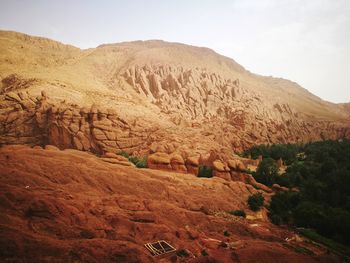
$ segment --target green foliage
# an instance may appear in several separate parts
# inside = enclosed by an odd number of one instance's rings
[[[176,252],[176,254],[179,258],[180,257],[189,257],[190,255],[187,250],[183,249],[179,250]]]
[[[339,243],[333,240],[320,235],[316,232],[314,230],[302,228],[298,228],[298,233],[318,243],[324,244],[326,246],[333,252],[339,255],[341,255],[345,256],[344,258],[344,262],[350,262],[350,247]]]
[[[264,198],[261,193],[256,193],[254,194],[249,196],[248,200],[248,204],[251,210],[254,211],[258,211],[264,204]]]
[[[244,210],[233,210],[235,211],[230,211],[229,213],[235,216],[244,217],[245,219],[246,215],[246,214]]]
[[[198,177],[202,177],[209,178],[213,177],[213,171],[212,167],[206,166],[199,166],[198,175]]]
[[[117,154],[120,155],[126,158],[131,162],[138,168],[147,168],[147,156],[145,156],[142,158],[140,158],[136,156],[130,155],[126,152],[124,151],[122,151]]]
[[[147,156],[142,157],[144,158],[139,158],[135,156],[131,156],[129,157],[129,161],[130,161],[138,168],[145,168],[149,167],[147,165]]]
[[[231,235],[229,231],[225,230],[224,232],[224,236],[229,237]]]
[[[279,225],[279,224],[283,224],[288,223],[292,224],[292,217],[293,209],[298,205],[300,201],[300,197],[299,193],[291,192],[281,192],[277,193],[273,196],[272,197],[269,209],[270,213],[270,218],[272,222]]]
[[[202,256],[208,256],[209,255],[207,251],[205,249],[201,251]]]
[[[344,244],[350,245],[350,147],[350,140],[345,140],[341,141],[325,141],[306,144],[302,148],[304,154],[302,158],[298,158],[293,161],[287,169],[284,177],[289,187],[298,187],[301,192],[297,193],[288,192],[286,193],[278,193],[272,197],[269,209],[271,221],[277,224],[286,224],[314,229],[318,234]]]
[[[264,184],[268,186],[272,186],[278,179],[277,178],[279,177],[278,173],[278,169],[275,161],[271,158],[264,158],[260,163],[256,171],[253,175],[257,182]]]
[[[291,244],[286,243],[284,244],[283,245],[283,246],[296,252],[297,253],[308,255],[314,255],[314,252],[304,247],[301,247],[294,244],[293,245]]]
[[[250,155],[252,159],[257,159],[260,155],[264,158],[271,158],[275,160],[277,160],[281,158],[287,163],[285,164],[290,164],[296,160],[297,158],[297,154],[301,152],[303,150],[303,146],[302,145],[292,144],[274,144],[272,145],[257,145],[245,151],[243,154],[246,157]]]

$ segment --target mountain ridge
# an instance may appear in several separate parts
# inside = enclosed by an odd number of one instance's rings
[[[206,154],[214,150],[224,152],[240,151],[255,144],[268,143],[297,143],[326,139],[338,139],[350,136],[349,126],[350,112],[348,106],[324,101],[294,82],[288,80],[257,75],[246,70],[234,60],[218,54],[213,50],[163,41],[139,41],[100,45],[99,47],[84,50],[41,37],[33,37],[14,32],[0,31],[0,72],[1,84],[0,91],[2,104],[0,109],[3,121],[0,131],[0,140],[2,144],[13,143],[15,139],[24,137],[27,144],[43,144],[55,142],[58,146],[78,148],[77,134],[93,141],[87,149],[98,152],[127,150],[136,154],[150,154],[151,148],[162,151],[175,141],[181,144],[173,151],[185,157],[192,155]],[[118,144],[118,135],[123,128],[106,120],[101,132],[105,137],[110,131],[116,135],[95,143],[93,123],[84,129],[83,114],[78,119],[77,127],[70,128],[75,118],[50,113],[51,106],[71,111],[82,111],[91,114],[99,112],[103,114],[113,109],[128,127],[131,142]],[[135,140],[139,141],[143,133],[147,134],[147,140],[142,143],[133,143],[132,136],[136,136]],[[53,127],[58,127],[59,134],[65,134],[58,138],[51,138]],[[29,121],[33,127],[29,133],[28,128],[18,128]],[[45,132],[45,141],[37,140],[39,132]],[[157,130],[159,134],[153,137],[148,133],[152,130]],[[17,124],[8,116],[16,114]],[[34,128],[39,126],[46,128],[44,130]],[[26,99],[19,99],[19,93]],[[40,119],[33,118],[32,112]],[[34,103],[23,102],[29,99]],[[46,106],[42,107],[44,97]],[[98,115],[96,121],[101,121]]]

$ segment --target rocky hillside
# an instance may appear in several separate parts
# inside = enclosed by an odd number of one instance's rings
[[[328,138],[336,139],[350,136],[350,107],[325,102],[291,81],[252,74],[231,59],[222,56],[209,49],[159,41],[141,41],[104,45],[91,49],[83,50],[54,41],[13,32],[0,31],[0,75],[1,81],[0,94],[0,140],[0,144],[23,143],[34,145],[53,144],[61,148],[74,148],[98,153],[124,151],[140,155],[156,152],[174,153],[186,158],[192,155],[207,154],[214,150],[230,155],[234,151],[240,151],[254,144],[267,143],[304,142]]]
[[[0,30],[0,260],[20,262],[27,258],[34,262],[300,262],[339,262],[338,258],[321,245],[312,243],[286,228],[274,226],[268,221],[266,207],[255,213],[247,208],[247,197],[259,191],[268,203],[274,191],[287,191],[285,187],[274,185],[271,189],[257,182],[246,170],[254,170],[261,159],[253,160],[243,158],[233,154],[257,143],[304,142],[329,138],[336,139],[350,136],[350,109],[348,104],[334,104],[323,101],[296,84],[287,80],[260,76],[250,73],[234,61],[208,49],[160,41],[140,41],[106,45],[84,50],[47,39]],[[158,240],[167,240],[177,249],[177,253],[162,259],[152,257],[143,244]],[[119,153],[137,158],[147,156],[147,169],[136,169],[132,163]],[[214,178],[197,178],[201,166],[209,166]],[[229,211],[243,209],[247,214],[246,219],[231,215]]]
[[[277,227],[262,219],[267,217],[265,209],[256,214],[246,209],[246,200],[249,195],[258,191],[252,186],[239,181],[228,182],[220,178],[198,178],[190,174],[179,174],[146,169],[142,169],[106,162],[106,159],[115,160],[110,154],[102,159],[86,152],[68,149],[61,151],[53,146],[31,148],[27,146],[16,145],[0,147],[0,262],[165,262],[258,262],[262,263],[279,262],[291,263],[296,262],[341,262],[336,256],[332,255],[321,245],[315,245],[284,228]],[[161,259],[151,256],[143,244],[164,239],[178,250],[177,256],[173,254]],[[227,213],[236,209],[244,209],[248,212],[247,220]]]

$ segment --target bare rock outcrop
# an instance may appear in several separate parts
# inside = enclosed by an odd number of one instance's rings
[[[80,108],[75,105],[68,104],[63,102],[59,104],[50,102],[44,90],[40,97],[34,97],[27,93],[6,93],[5,98],[5,102],[2,106],[1,124],[0,131],[0,142],[3,144],[15,144],[44,145],[49,144],[54,145],[61,149],[71,148],[98,153],[114,152],[123,151],[132,152],[138,150],[142,145],[147,134],[146,127],[142,132],[131,131],[130,125],[123,120],[119,118],[116,112],[112,110],[104,110],[99,108],[94,105],[89,109],[85,108]]]
[[[18,143],[36,145],[52,144],[60,148],[74,148],[98,153],[124,151],[142,156],[158,152],[181,155],[185,162],[175,159],[169,165],[180,171],[187,169],[197,174],[198,166],[186,163],[188,156],[206,156],[212,151],[225,153],[226,159],[216,158],[227,163],[232,151],[239,152],[256,144],[306,142],[325,139],[350,138],[349,112],[347,105],[337,105],[323,101],[289,80],[259,76],[249,72],[233,60],[219,55],[208,49],[161,41],[150,41],[103,45],[93,50],[85,51],[50,40],[37,38],[12,32],[0,32],[1,37],[0,102],[0,144],[11,144]],[[214,156],[208,163],[213,164]]]

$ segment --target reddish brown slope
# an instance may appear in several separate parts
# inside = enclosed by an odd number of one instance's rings
[[[186,174],[179,174],[150,170],[143,170],[106,163],[91,154],[70,150],[66,151],[34,149],[23,146],[0,147],[0,261],[23,262],[155,262],[143,247],[144,243],[161,239],[167,240],[177,248],[185,248],[198,257],[183,259],[190,262],[224,262],[329,262],[336,259],[325,255],[321,248],[309,247],[317,255],[311,256],[296,253],[286,246],[306,246],[306,242],[286,244],[284,238],[294,236],[291,232],[277,228],[266,222],[239,220],[223,212],[245,207],[247,195],[257,190],[240,182],[227,182],[219,178],[211,179],[202,179]],[[172,257],[161,260],[163,262],[179,262],[180,258]],[[227,243],[231,248],[220,247],[220,241]],[[210,256],[204,257],[200,255],[204,249]],[[230,237],[225,236],[223,231],[229,231]]]

